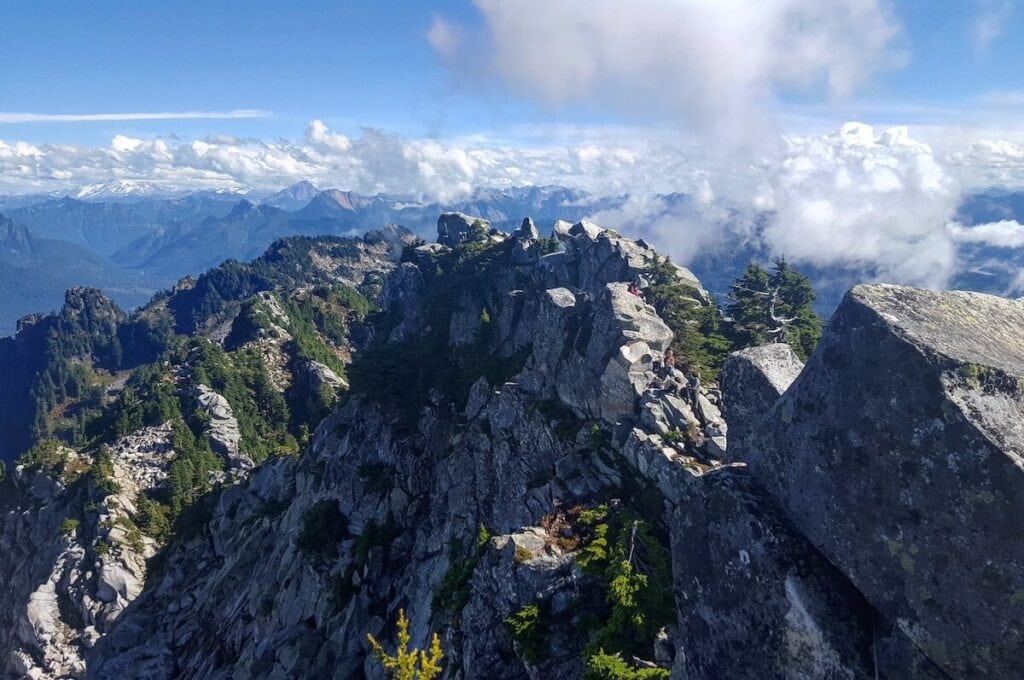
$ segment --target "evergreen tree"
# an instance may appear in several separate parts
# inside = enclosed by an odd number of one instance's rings
[[[713,380],[731,349],[731,344],[721,331],[721,313],[714,299],[706,304],[701,304],[699,292],[681,280],[675,266],[666,258],[655,262],[650,272],[651,286],[644,291],[646,300],[655,307],[658,314],[673,332],[672,351],[706,380]]]
[[[732,322],[733,334],[738,347],[754,346],[773,342],[787,342],[804,361],[814,349],[822,332],[822,321],[812,309],[815,293],[808,278],[796,270],[783,258],[775,259],[771,273],[757,263],[750,263],[740,277],[734,279],[730,292],[727,313]]]

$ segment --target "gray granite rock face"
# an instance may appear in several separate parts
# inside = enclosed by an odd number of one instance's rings
[[[9,514],[0,528],[0,565],[26,565],[27,534],[37,531],[45,564],[31,571],[33,583],[18,581],[13,632],[30,640],[8,661],[17,672],[46,668],[41,677],[150,678],[383,677],[367,657],[366,632],[387,639],[397,608],[406,609],[415,646],[441,632],[452,677],[579,677],[583,666],[577,613],[603,607],[573,551],[542,527],[558,509],[621,496],[627,487],[653,496],[671,555],[676,622],[652,641],[650,658],[685,679],[754,678],[932,680],[975,677],[1020,677],[1009,646],[1019,645],[1019,549],[1009,537],[1019,522],[1020,414],[1020,302],[883,287],[855,289],[804,372],[787,347],[771,346],[734,354],[722,377],[724,395],[708,384],[695,400],[679,396],[656,381],[651,368],[672,339],[667,325],[626,286],[655,263],[654,250],[588,222],[555,225],[564,251],[535,258],[536,232],[528,222],[507,239],[464,216],[446,217],[441,235],[453,247],[467,238],[496,244],[509,258],[452,296],[447,348],[455,358],[476,338],[486,310],[488,350],[503,358],[526,352],[521,372],[493,385],[480,376],[461,405],[436,389],[408,423],[367,395],[350,395],[315,431],[310,448],[297,458],[275,457],[223,490],[201,532],[169,548],[162,572],[151,576],[80,558],[89,548],[53,535],[63,512],[61,493],[42,480],[22,480],[25,493],[54,509],[35,528]],[[385,277],[379,306],[398,316],[389,341],[413,342],[424,333],[422,271],[450,246],[422,246]],[[509,615],[529,603],[542,603],[552,622],[542,661],[526,660],[504,624]],[[345,536],[314,556],[297,547],[309,510],[326,502],[345,515]],[[91,569],[95,588],[85,590],[103,616],[63,641],[60,598]],[[131,443],[114,461],[134,464],[140,490],[161,482],[166,446],[145,451]],[[452,573],[468,568],[459,613],[437,598]],[[698,301],[706,295],[682,267],[676,272]],[[481,525],[495,537],[474,551]]]
[[[748,440],[760,431],[761,422],[778,399],[792,383],[803,368],[803,363],[788,344],[772,343],[735,352],[727,360],[720,375],[723,397],[723,414],[729,424],[729,438],[734,451],[746,451],[749,447]]]
[[[473,241],[487,241],[490,229],[490,223],[484,219],[467,215],[463,213],[454,212],[442,214],[438,221],[438,235],[437,242],[445,246],[454,247],[461,243]]]
[[[673,513],[672,551],[680,624],[681,650],[676,659],[676,676],[684,678],[721,678],[757,680],[761,678],[851,679],[871,677],[870,609],[856,589],[785,520],[743,467],[721,469],[697,476],[681,487],[683,494]]]
[[[253,468],[253,462],[250,457],[240,450],[241,436],[238,423],[230,404],[226,398],[205,385],[197,385],[197,401],[209,420],[207,427],[212,446],[215,452],[221,455],[232,469],[247,470]]]
[[[773,408],[760,431],[738,455],[749,464],[756,478],[771,492],[795,526],[854,583],[874,608],[893,621],[925,655],[951,677],[1018,678],[1024,673],[1024,467],[1024,302],[971,293],[942,293],[891,286],[857,286],[844,299],[803,372]]]
[[[401,321],[391,331],[388,341],[397,342],[416,336],[423,325],[422,310],[423,277],[421,269],[413,263],[406,262],[398,265],[392,273],[385,280],[380,298],[378,302],[381,308],[395,313]],[[417,252],[430,246],[421,246]]]
[[[155,543],[147,537],[130,537],[123,523],[135,512],[138,494],[162,483],[173,454],[170,445],[170,424],[145,428],[113,443],[110,452],[116,491],[83,511],[82,486],[67,485],[67,480],[52,478],[44,472],[18,468],[13,475],[13,488],[0,502],[0,651],[0,678],[84,678],[87,654],[101,636],[108,632],[143,588],[147,570],[147,560],[155,554]],[[85,454],[76,454],[83,464],[89,461]]]

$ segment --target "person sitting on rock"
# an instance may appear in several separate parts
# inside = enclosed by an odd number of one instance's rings
[[[630,283],[627,289],[629,293],[637,297],[642,298],[640,291],[634,283]]]
[[[687,383],[685,375],[674,363],[667,368],[666,384],[665,388],[672,394],[681,397],[683,396],[683,392]]]

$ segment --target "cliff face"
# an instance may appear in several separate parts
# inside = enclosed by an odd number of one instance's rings
[[[133,518],[138,497],[166,487],[175,452],[160,424],[119,440],[110,448],[118,488],[69,535],[59,529],[89,488],[54,485],[52,476],[21,470],[1,527],[6,574],[2,646],[11,676],[123,678],[383,677],[369,653],[366,633],[388,641],[398,608],[407,611],[413,643],[424,647],[432,630],[442,633],[447,678],[579,677],[596,658],[679,678],[1019,678],[1019,577],[1014,532],[1019,532],[1018,334],[1024,323],[1018,302],[892,287],[860,287],[851,293],[805,368],[785,345],[744,350],[730,357],[719,380],[690,395],[655,375],[674,332],[629,285],[639,277],[670,276],[670,287],[691,305],[709,305],[707,293],[686,269],[666,266],[650,247],[588,223],[554,225],[554,239],[542,239],[530,221],[509,236],[472,217],[450,213],[438,225],[444,243],[407,247],[398,265],[348,264],[351,282],[377,297],[377,311],[349,328],[336,357],[353,360],[339,375],[307,347],[311,334],[290,293],[262,291],[233,314],[200,324],[266,367],[266,383],[287,394],[294,414],[322,385],[347,392],[315,430],[302,455],[257,459],[236,382],[222,396],[201,380],[216,374],[193,354],[174,374],[192,389],[210,447],[224,463],[195,523],[146,564],[157,545],[115,537],[118,577],[95,547],[121,506]]]
[[[64,475],[58,477],[20,466],[14,471],[12,486],[5,490],[4,511],[0,519],[0,568],[5,586],[0,593],[0,643],[6,651],[5,675],[37,677],[81,677],[85,671],[85,656],[98,639],[108,632],[127,606],[141,592],[146,576],[146,560],[153,557],[157,549],[154,540],[141,534],[131,521],[141,492],[165,482],[167,466],[171,455],[169,426],[148,428],[118,441],[110,448],[108,468],[102,477],[89,474],[75,476],[72,471],[87,464],[85,456],[66,451]],[[103,486],[112,493],[100,493],[97,486]]]
[[[1024,523],[1024,431],[1021,416],[1024,399],[1024,302],[971,293],[940,293],[887,286],[858,286],[848,294],[802,374],[764,419],[751,425],[758,433],[734,455],[748,462],[756,479],[774,495],[793,524],[852,580],[865,597],[945,672],[954,677],[1013,677],[1020,674],[1024,608],[1024,555],[1020,538]]]
[[[698,474],[696,446],[667,447],[659,436],[627,425],[640,417],[641,400],[649,423],[666,431],[701,425],[686,402],[651,387],[653,361],[665,350],[672,334],[647,303],[626,290],[628,280],[654,263],[654,251],[611,234],[579,228],[564,237],[565,251],[542,256],[552,245],[533,238],[480,235],[479,252],[446,253],[424,245],[383,287],[396,309],[415,309],[417,318],[394,319],[392,326],[404,329],[376,366],[353,365],[354,386],[361,372],[388,371],[387,362],[407,359],[401,337],[428,344],[440,336],[444,346],[432,346],[469,371],[475,354],[484,352],[490,364],[508,364],[506,379],[476,375],[466,394],[422,371],[414,371],[427,398],[409,413],[404,402],[415,397],[417,385],[400,385],[397,401],[356,395],[318,427],[311,449],[300,459],[266,463],[249,481],[224,492],[204,535],[169,554],[166,574],[137,600],[118,628],[98,646],[89,671],[97,677],[313,675],[339,678],[380,672],[366,657],[365,634],[388,635],[387,623],[400,606],[410,614],[414,640],[424,640],[431,629],[444,628],[450,667],[470,676],[524,677],[531,674],[580,675],[584,664],[586,601],[599,613],[605,606],[599,579],[583,573],[575,562],[580,550],[555,529],[571,530],[559,511],[612,498],[629,504],[646,489],[654,492],[657,476]],[[505,620],[523,608],[539,602],[550,620],[541,655],[528,652],[510,636]],[[466,256],[479,275],[462,285],[428,268],[438,256]],[[304,548],[303,533],[322,514],[346,528],[320,549]],[[715,407],[705,399],[708,422],[722,427]],[[439,308],[446,308],[446,328],[435,328]],[[674,656],[675,639],[669,639],[665,664]],[[442,287],[449,305],[430,297]],[[675,409],[666,417],[660,407],[664,399]],[[654,658],[654,637],[649,639],[646,657]],[[654,515],[659,524],[664,513],[659,500]],[[490,538],[477,545],[482,526]]]

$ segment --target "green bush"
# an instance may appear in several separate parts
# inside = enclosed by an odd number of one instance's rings
[[[317,503],[305,511],[302,517],[302,528],[296,540],[296,545],[299,550],[307,555],[324,557],[336,552],[341,542],[350,536],[348,519],[341,511],[336,500],[324,500]]]
[[[710,381],[716,379],[718,371],[732,349],[732,344],[723,332],[720,309],[713,300],[707,304],[699,303],[699,293],[691,286],[680,280],[674,265],[666,258],[656,262],[651,271],[652,285],[645,290],[645,297],[673,333],[672,348],[678,358],[700,374],[703,379]]]
[[[101,447],[94,460],[89,473],[91,483],[94,489],[103,497],[113,495],[120,492],[120,486],[113,478],[114,470],[113,461],[109,451],[106,447]]]
[[[516,643],[517,651],[521,658],[530,663],[537,664],[547,657],[546,628],[540,605],[535,603],[523,607],[505,619],[510,635]]]
[[[648,652],[657,632],[675,618],[672,593],[671,568],[667,550],[655,536],[647,522],[625,507],[603,504],[580,512],[578,521],[583,544],[576,561],[585,572],[596,577],[604,592],[608,607],[606,619],[588,643],[585,654],[588,658],[601,651],[640,656]]]
[[[583,680],[668,680],[671,672],[667,669],[655,668],[638,668],[628,665],[619,654],[606,654],[602,650],[588,658],[586,669],[583,676]]]
[[[475,549],[469,556],[462,557],[464,550],[462,541],[453,541],[449,548],[449,567],[440,585],[433,598],[432,607],[435,611],[446,611],[458,616],[469,601],[472,576],[491,539],[491,534],[485,525],[480,524],[477,533]]]
[[[171,536],[171,520],[170,507],[151,498],[144,493],[137,498],[135,521],[142,532],[160,542],[166,541]]]
[[[61,533],[67,536],[72,537],[76,534],[79,526],[79,519],[67,518],[62,523],[60,527]]]
[[[377,547],[387,548],[400,535],[400,529],[395,523],[390,513],[382,525],[373,519],[366,523],[361,534],[356,537],[353,551],[355,563],[361,566],[366,563],[370,550]]]

